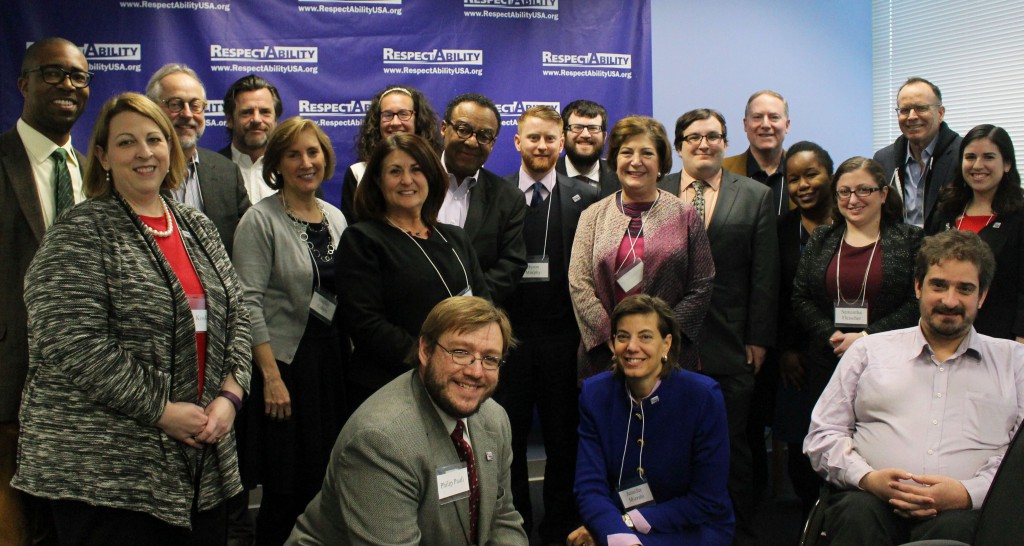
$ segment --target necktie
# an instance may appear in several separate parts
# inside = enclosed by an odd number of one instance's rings
[[[477,526],[479,503],[479,493],[477,475],[474,455],[471,447],[465,440],[463,436],[464,428],[463,420],[459,419],[456,423],[456,426],[451,435],[452,440],[459,455],[461,461],[466,462],[470,485],[470,544],[477,544]]]
[[[535,182],[533,186],[533,193],[531,201],[531,207],[537,207],[543,202],[543,198],[542,191],[545,188],[541,182]]]
[[[574,177],[575,179],[589,184],[595,186],[597,185],[597,181],[594,180],[582,174],[579,174]]]
[[[62,148],[58,148],[50,155],[54,160],[54,171],[53,178],[55,182],[55,212],[54,219],[58,218],[62,212],[66,211],[74,206],[74,200],[70,174],[68,169],[67,160],[67,152]]]
[[[695,193],[691,203],[698,213],[703,221],[705,221],[705,201],[703,193],[703,189],[706,184],[703,180],[695,180],[692,184]]]

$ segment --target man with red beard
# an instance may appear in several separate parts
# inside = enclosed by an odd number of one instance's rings
[[[184,181],[178,189],[172,192],[172,197],[203,212],[216,226],[226,249],[230,256],[235,229],[241,217],[251,205],[241,172],[236,165],[216,152],[198,146],[198,142],[205,130],[205,108],[207,104],[205,89],[196,72],[184,65],[172,63],[163,66],[151,77],[146,87],[146,95],[166,113],[175,127],[188,167]]]
[[[0,293],[0,544],[31,544],[44,532],[49,507],[11,488],[10,481],[15,471],[16,451],[19,433],[18,411],[28,366],[27,323],[23,286],[25,273],[41,242],[45,232],[63,212],[83,200],[82,180],[86,159],[72,147],[71,129],[85,109],[90,95],[89,86],[93,75],[84,56],[75,44],[62,38],[41,39],[26,48],[17,87],[24,99],[23,111],[15,126],[0,136]]]
[[[535,406],[539,410],[546,454],[543,494],[544,518],[540,525],[540,534],[545,544],[564,543],[566,536],[580,525],[573,490],[579,416],[576,359],[580,338],[569,293],[567,269],[580,213],[598,198],[598,188],[555,172],[555,165],[563,146],[562,116],[551,106],[536,106],[528,109],[520,116],[514,142],[522,157],[521,169],[507,178],[524,194],[519,199],[527,205],[523,234],[527,252],[527,269],[520,284],[504,304],[521,344],[510,354],[501,387],[495,397],[508,413],[512,429],[512,491],[517,510],[524,516],[527,535],[533,527],[526,452]]]
[[[277,88],[265,79],[259,76],[250,74],[241,78],[232,84],[225,94],[223,104],[227,129],[232,142],[218,153],[231,160],[239,167],[245,182],[245,187],[250,201],[254,204],[276,192],[263,181],[263,157],[271,132],[275,127],[283,112],[283,104]]]
[[[510,324],[504,312],[480,297],[450,297],[435,306],[423,323],[417,347],[409,357],[418,366],[384,386],[362,404],[344,426],[335,445],[322,489],[300,516],[286,545],[440,544],[453,545],[496,544],[525,546],[529,542],[522,528],[522,520],[512,504],[509,477],[511,458],[509,421],[503,409],[489,398],[496,387],[505,355],[514,343]]]
[[[490,289],[490,295],[495,303],[502,304],[517,286],[526,268],[526,256],[522,233],[526,206],[519,192],[499,176],[483,168],[500,130],[500,115],[496,106],[488,97],[474,93],[466,93],[453,98],[447,106],[441,126],[444,144],[441,160],[449,178],[449,184],[437,221],[462,227],[470,237]]]
[[[599,189],[600,196],[604,197],[617,191],[620,187],[617,175],[602,157],[604,153],[605,139],[607,135],[608,118],[606,109],[602,105],[589,100],[581,99],[568,103],[562,111],[563,128],[565,137],[565,155],[556,163],[556,169],[559,173],[587,183]]]
[[[989,247],[973,232],[952,230],[925,239],[916,259],[915,284],[921,315],[919,326],[870,335],[857,340],[843,357],[815,407],[804,449],[818,472],[834,489],[824,504],[824,530],[833,545],[892,544],[935,539],[971,542],[981,506],[1012,437],[1024,418],[1024,344],[977,334],[972,325],[985,299],[994,274],[995,260]]]

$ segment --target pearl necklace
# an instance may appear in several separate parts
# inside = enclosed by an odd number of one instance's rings
[[[159,238],[168,238],[174,231],[174,226],[173,219],[165,200],[160,196],[160,201],[164,212],[164,216],[167,226],[167,230],[156,230],[144,221],[142,222],[143,228],[154,237]]]

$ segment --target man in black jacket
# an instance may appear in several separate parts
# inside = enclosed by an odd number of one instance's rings
[[[904,220],[908,223],[923,227],[935,208],[940,188],[949,182],[958,168],[958,152],[962,138],[943,121],[945,109],[942,103],[941,92],[936,85],[920,77],[911,77],[901,87],[897,95],[897,108],[898,124],[902,134],[894,143],[876,152],[874,158],[891,177],[890,183],[900,194],[904,202]]]

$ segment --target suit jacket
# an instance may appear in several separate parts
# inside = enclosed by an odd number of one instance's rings
[[[732,375],[753,372],[753,365],[747,363],[745,345],[770,346],[775,345],[779,270],[776,215],[771,189],[757,181],[723,170],[718,199],[707,233],[716,271],[710,307],[704,321],[703,340],[700,351],[701,369],[706,373],[714,375]],[[678,172],[664,177],[658,185],[678,197],[681,177]]]
[[[604,159],[599,159],[599,197],[602,198],[612,194],[621,188],[616,172]],[[563,154],[556,163],[556,171],[561,174],[567,176],[566,164],[567,158]]]
[[[30,160],[15,127],[0,136],[0,349],[0,422],[16,421],[28,367],[27,316],[24,300],[24,276],[44,236],[45,226]],[[84,165],[86,158],[76,151],[80,167]]]
[[[938,135],[931,166],[926,174],[924,185],[924,202],[923,225],[928,225],[938,200],[939,190],[953,179],[958,173],[960,166],[959,149],[963,138],[942,121]],[[907,181],[908,177],[905,165],[907,158],[907,139],[901,134],[894,143],[875,152],[873,159],[880,163],[887,176],[892,176],[898,166],[900,181]]]
[[[980,238],[988,244],[996,258],[996,270],[985,301],[977,316],[974,326],[978,332],[986,335],[1007,339],[1024,336],[1024,265],[1021,258],[1024,253],[1024,211],[1011,214],[1000,214],[986,227],[979,232]],[[927,232],[932,233],[955,228],[956,217],[960,214],[946,215],[939,208],[933,215],[934,227]]]
[[[526,269],[526,249],[522,234],[526,206],[522,192],[494,173],[481,168],[476,185],[472,189],[464,229],[469,236],[476,252],[479,263],[488,283],[492,300],[498,305],[515,290]]]
[[[469,499],[439,504],[436,473],[439,467],[460,463],[452,441],[416,369],[397,377],[368,399],[346,423],[334,447],[322,489],[299,518],[286,545],[369,545],[468,544],[469,525]],[[509,422],[504,410],[493,400],[487,400],[467,422],[477,468],[480,495],[477,530],[480,545],[526,545],[528,540],[522,528],[522,519],[513,506],[510,490],[511,435]]]
[[[199,167],[198,171],[199,183],[206,215],[215,225],[227,251],[231,255],[235,229],[242,216],[251,205],[240,170],[230,159],[226,159],[219,153],[199,147]]]
[[[723,169],[740,176],[748,176],[747,165],[749,154],[749,148],[742,153],[737,155],[724,158],[722,164]]]

